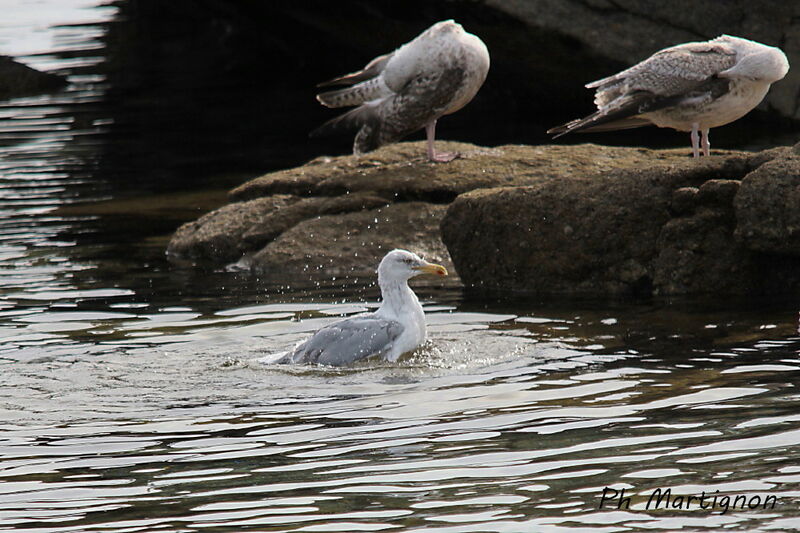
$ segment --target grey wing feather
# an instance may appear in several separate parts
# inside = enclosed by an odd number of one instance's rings
[[[316,96],[317,100],[326,107],[335,108],[359,105],[369,101],[386,95],[387,89],[380,78],[373,78],[347,88],[321,93]]]
[[[587,84],[586,88],[597,88],[597,98],[608,102],[609,98],[602,98],[602,92],[621,88],[624,92],[645,91],[664,96],[674,95],[691,89],[696,85],[729,68],[736,63],[736,52],[730,47],[720,43],[689,43],[663,50],[634,66],[613,76]],[[602,101],[597,104],[603,105]]]
[[[354,317],[332,324],[321,329],[310,338],[300,345],[290,354],[281,359],[277,363],[313,363],[332,366],[342,366],[373,355],[382,355],[391,349],[394,342],[403,331],[403,327],[400,323],[371,316],[365,317]]]
[[[629,129],[647,125],[651,122],[640,115],[683,104],[689,102],[698,103],[702,101],[708,102],[717,98],[728,91],[730,84],[729,80],[718,78],[711,78],[703,83],[695,85],[694,89],[680,94],[666,96],[656,95],[643,91],[637,92],[617,98],[604,107],[582,119],[577,119],[551,129],[547,133],[552,134],[557,138],[568,133],[578,131],[595,132]]]
[[[660,51],[644,61],[616,75],[587,84],[587,88],[596,88],[595,101],[598,111],[582,119],[575,120],[551,129],[548,133],[555,134],[555,138],[573,131],[604,131],[637,127],[648,124],[648,120],[636,117],[641,114],[678,105],[687,100],[702,97],[715,98],[727,91],[729,84],[727,80],[716,78],[717,74],[733,66],[736,61],[735,52],[729,47],[719,43],[688,43]]]
[[[411,78],[396,94],[383,100],[378,107],[374,108],[374,112],[378,119],[365,121],[354,142],[354,152],[359,153],[366,153],[388,143],[394,142],[418,130],[435,118],[439,117],[446,111],[458,89],[463,85],[466,74],[463,68],[453,67],[430,73],[420,74]]]
[[[337,108],[358,105],[385,95],[385,86],[379,76],[394,53],[390,53],[376,58],[360,71],[352,73],[318,84],[318,88],[334,85],[351,85],[350,87],[324,92],[317,95],[317,100],[327,107]]]
[[[324,87],[334,85],[351,85],[368,80],[377,76],[381,73],[394,53],[395,52],[379,56],[370,61],[362,70],[335,78],[319,84],[316,87]]]
[[[329,135],[346,130],[353,130],[367,127],[366,125],[377,123],[379,119],[378,118],[376,107],[362,105],[358,107],[331,119],[324,123],[309,134],[310,137],[320,137]]]

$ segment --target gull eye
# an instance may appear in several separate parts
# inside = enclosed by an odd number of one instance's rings
[[[403,259],[403,262],[410,265],[413,261],[411,258],[407,258]]]

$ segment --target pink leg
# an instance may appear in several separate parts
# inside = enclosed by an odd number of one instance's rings
[[[434,120],[425,126],[427,140],[427,155],[429,160],[435,162],[449,162],[459,157],[461,155],[457,153],[442,152],[437,154],[434,144],[436,120]]]
[[[710,146],[709,133],[709,129],[703,129],[702,132],[702,145],[703,155],[707,157],[710,156]]]
[[[698,158],[700,155],[700,137],[698,129],[699,129],[699,125],[697,123],[693,123],[692,128],[691,135],[692,149],[693,153],[693,157]]]

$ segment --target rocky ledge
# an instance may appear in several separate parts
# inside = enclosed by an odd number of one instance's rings
[[[328,277],[371,275],[384,252],[397,246],[413,250],[455,269],[467,289],[492,293],[585,295],[780,294],[800,289],[800,149],[785,147],[756,153],[716,151],[712,157],[693,160],[688,149],[656,150],[585,145],[503,146],[489,149],[461,143],[439,143],[442,150],[461,152],[462,157],[448,164],[433,164],[424,159],[424,143],[399,143],[363,156],[320,157],[303,166],[261,176],[231,191],[231,203],[177,229],[167,250],[171,260],[239,266],[281,279],[318,274]]]

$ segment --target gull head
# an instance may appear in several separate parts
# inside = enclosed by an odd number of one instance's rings
[[[428,274],[440,276],[447,276],[447,271],[443,266],[425,261],[416,254],[405,250],[395,249],[387,254],[382,260],[378,268],[379,281],[404,281],[421,274]]]
[[[737,51],[737,63],[732,67],[719,73],[719,77],[730,78],[745,78],[756,81],[762,81],[768,83],[773,83],[784,78],[789,69],[788,59],[782,50],[776,47],[769,46],[742,38],[724,35],[711,42],[719,42],[730,45]]]

